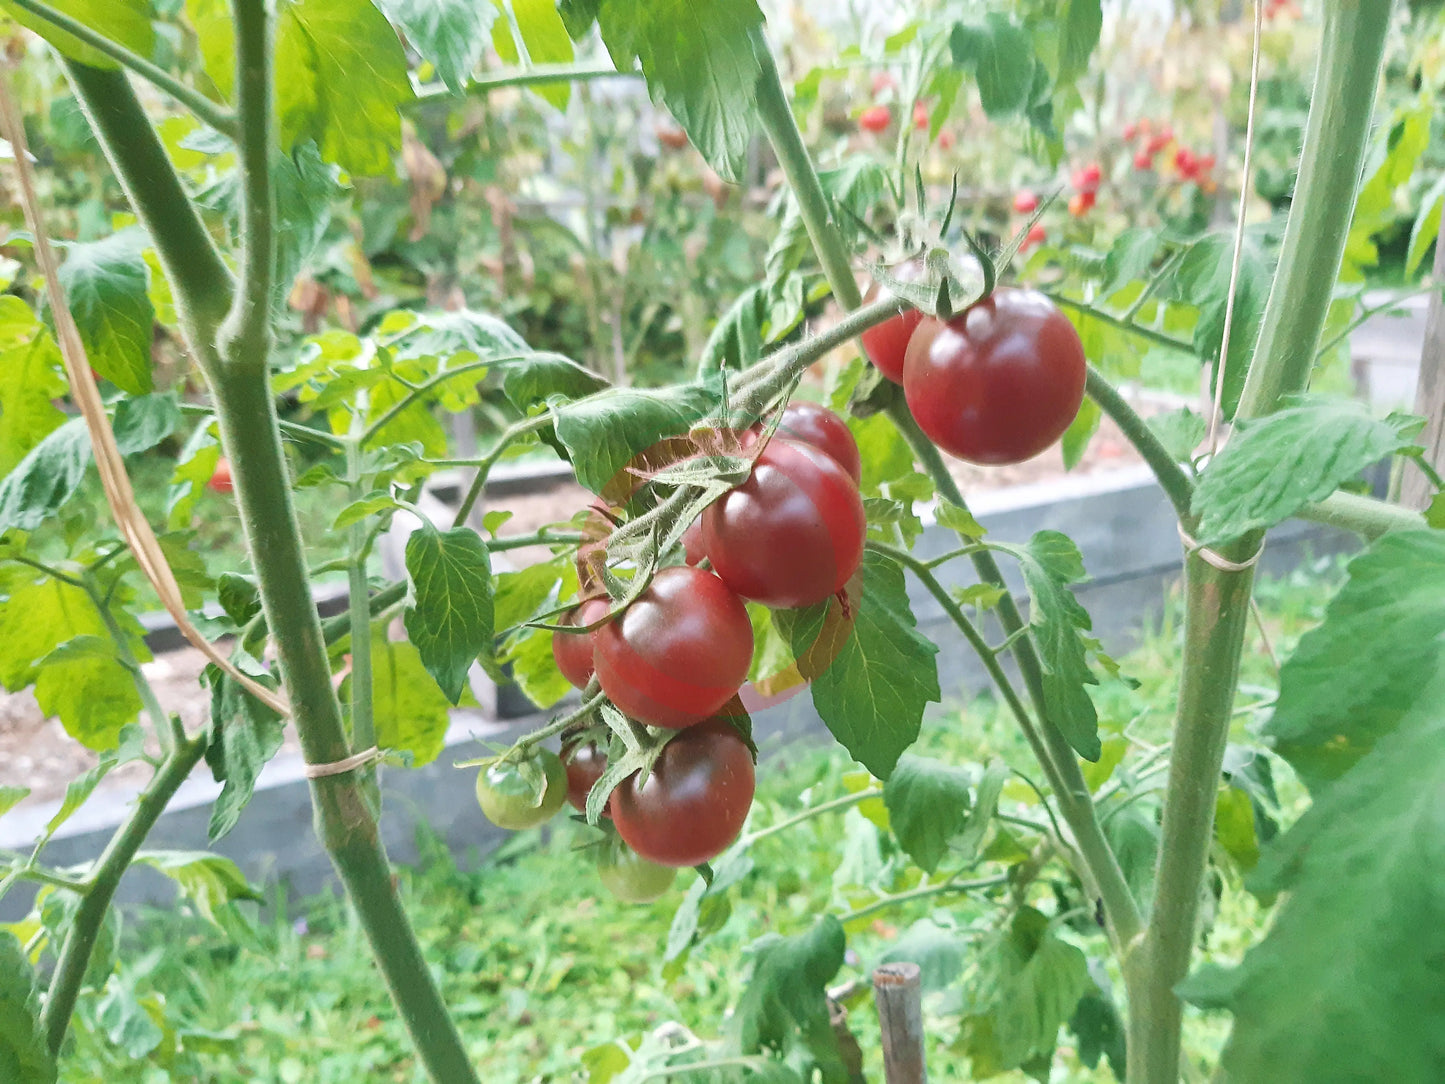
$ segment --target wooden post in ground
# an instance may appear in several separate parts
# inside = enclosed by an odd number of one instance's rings
[[[926,1084],[925,1048],[921,1000],[921,968],[914,963],[893,963],[880,966],[873,973],[875,1000],[880,1022],[886,1084]]]

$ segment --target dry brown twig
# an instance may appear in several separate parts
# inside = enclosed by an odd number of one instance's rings
[[[24,132],[10,89],[9,66],[0,82],[0,122],[13,150],[20,200],[28,226],[34,237],[34,251],[43,274],[71,394],[87,424],[97,468],[114,520],[135,559],[184,637],[215,665],[272,710],[287,717],[290,708],[282,696],[241,671],[191,624],[178,584],[151,527],[138,506],[76,324],[59,281],[57,262],[44,226],[29,161]]]

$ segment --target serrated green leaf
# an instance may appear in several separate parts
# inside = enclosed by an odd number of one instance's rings
[[[1305,634],[1281,668],[1279,698],[1266,729],[1277,749],[1313,790],[1343,774],[1393,728],[1416,701],[1419,691],[1445,661],[1445,533],[1428,529],[1387,533],[1348,565],[1349,579],[1329,604],[1322,624]]]
[[[1381,420],[1370,416],[1368,406],[1355,400],[1333,397],[1307,397],[1262,418],[1241,423],[1229,441],[1202,473],[1191,508],[1201,520],[1196,537],[1206,545],[1231,539],[1254,529],[1271,527],[1287,519],[1307,503],[1321,500],[1381,458],[1410,446],[1419,427],[1418,420],[1393,415]]]
[[[1111,995],[1100,987],[1085,993],[1078,1004],[1068,1026],[1077,1039],[1077,1049],[1080,1062],[1092,1069],[1097,1068],[1102,1058],[1107,1058],[1117,1080],[1124,1080],[1126,1075],[1127,1052],[1125,1023]],[[1090,971],[1094,972],[1097,961],[1091,961]],[[1095,974],[1096,981],[1106,981],[1101,975]]]
[[[384,628],[373,629],[372,649],[373,691],[372,702],[376,743],[381,749],[412,754],[413,766],[420,767],[432,762],[442,751],[448,726],[450,702],[422,663],[418,650],[411,643],[387,641]],[[343,700],[349,699],[351,675],[342,683],[341,694]]]
[[[331,530],[340,532],[383,511],[394,511],[402,506],[389,492],[377,492],[351,502],[341,509],[332,524]]]
[[[545,630],[531,629],[517,636],[510,642],[499,661],[510,667],[511,677],[529,700],[541,708],[550,708],[575,689],[557,668],[552,649],[552,633]]]
[[[942,991],[952,986],[962,974],[968,946],[968,937],[960,931],[939,925],[933,918],[924,918],[915,922],[876,958],[870,971],[883,964],[895,962],[915,963],[920,967],[922,987],[925,993]]]
[[[29,787],[14,785],[0,785],[0,816],[12,809],[32,793]]]
[[[1085,398],[1073,420],[1061,438],[1061,448],[1065,470],[1072,470],[1081,461],[1089,442],[1096,432],[1102,419],[1102,411],[1092,398]]]
[[[355,174],[367,175],[388,173],[401,143],[400,105],[413,97],[405,56],[397,36],[383,14],[368,0],[280,0],[277,6],[275,56],[278,116],[282,148],[288,150],[304,140],[314,140],[324,158]]]
[[[218,601],[227,614],[239,628],[249,622],[261,609],[261,605],[258,588],[253,579],[231,571],[224,571],[217,579]]]
[[[206,672],[211,688],[210,738],[205,756],[214,778],[224,785],[213,806],[208,828],[208,841],[212,843],[229,833],[252,798],[256,782],[262,770],[281,747],[284,736],[284,719],[245,690],[232,678],[210,667]],[[263,664],[244,652],[235,650],[231,660],[239,669],[269,688],[277,687],[276,679]]]
[[[215,434],[215,422],[208,422],[197,427],[178,456],[167,501],[167,526],[172,530],[188,527],[195,505],[205,493],[205,484],[213,474],[222,453]]]
[[[151,350],[155,313],[148,294],[149,270],[143,254],[148,241],[142,230],[131,228],[97,241],[70,244],[59,274],[71,310],[86,350],[87,360],[100,375],[134,396],[152,391]]]
[[[1294,827],[1268,848],[1251,882],[1252,889],[1287,893],[1265,939],[1250,950],[1220,995],[1234,1014],[1234,1029],[1221,1061],[1233,1080],[1265,1079],[1290,1084],[1328,1080],[1433,1080],[1445,1077],[1445,989],[1438,977],[1445,955],[1445,889],[1438,874],[1445,861],[1445,675],[1437,662],[1433,678],[1409,686],[1414,703],[1341,778],[1318,791],[1315,802]],[[1350,668],[1359,674],[1367,668],[1363,659]],[[1437,610],[1441,594],[1430,593]]]
[[[1445,174],[1438,178],[1421,200],[1417,216],[1412,226],[1406,259],[1405,272],[1407,277],[1413,277],[1431,246],[1438,239],[1443,209],[1445,209]]]
[[[149,58],[154,50],[155,36],[151,21],[149,0],[53,0],[51,6],[141,57]],[[39,16],[12,3],[6,2],[1,6],[17,22],[40,35],[65,56],[91,67],[114,70],[120,66],[113,58],[88,45]]]
[[[1000,544],[997,548],[1018,558],[1030,596],[1030,623],[1043,670],[1045,701],[1051,718],[1078,754],[1088,761],[1098,761],[1102,751],[1097,729],[1097,713],[1085,686],[1098,683],[1088,665],[1085,640],[1080,633],[1093,627],[1089,615],[1068,588],[1086,578],[1081,556],[1072,541],[1056,531],[1042,531],[1035,534],[1026,547]]]
[[[139,726],[132,725],[124,729],[115,748],[101,752],[96,764],[67,785],[61,804],[48,822],[34,849],[37,855],[59,829],[88,799],[105,776],[116,767],[142,756],[144,738]]]
[[[181,416],[176,395],[168,392],[128,397],[117,404],[113,421],[113,429],[118,449],[124,457],[148,451],[169,437],[180,426]]]
[[[556,396],[566,399],[577,399],[601,390],[609,385],[605,378],[561,355],[545,353],[537,353],[500,366],[504,394],[513,405],[523,412]]]
[[[11,933],[0,930],[0,1078],[18,1084],[53,1084],[57,1079],[57,1068],[39,1020],[39,990],[37,978],[19,940]]]
[[[1122,231],[1114,241],[1103,262],[1103,280],[1099,291],[1105,298],[1112,295],[1128,284],[1146,278],[1162,246],[1162,237],[1155,231],[1137,227],[1132,227]]]
[[[466,683],[468,670],[480,654],[490,650],[493,636],[494,588],[487,548],[475,531],[465,527],[442,532],[426,522],[406,541],[405,562],[411,583],[412,605],[407,608],[404,619],[407,632],[427,669],[451,703],[457,703]]]
[[[131,990],[123,983],[111,981],[95,1007],[96,1023],[103,1031],[109,1042],[133,1062],[138,1062],[153,1052],[165,1038],[164,1033],[136,999]]]
[[[725,180],[736,182],[743,178],[748,147],[755,129],[757,85],[762,69],[750,35],[765,22],[756,0],[718,0],[704,5],[681,0],[657,0],[642,6],[623,0],[603,0],[596,13],[602,36],[617,69],[626,71],[639,61],[653,100],[671,111],[711,167]]]
[[[222,100],[230,100],[234,89],[235,33],[230,6],[225,0],[185,0],[185,11],[195,32],[205,72],[218,91]]]
[[[1207,434],[1208,424],[1204,418],[1186,407],[1148,418],[1146,424],[1176,462],[1185,463],[1192,461],[1194,453]]]
[[[53,400],[67,393],[67,385],[61,369],[60,354],[51,335],[21,298],[9,294],[0,296],[0,476],[7,474],[44,438],[64,422],[65,414],[55,406]]]
[[[1445,529],[1445,491],[1435,494],[1425,511],[1424,516],[1427,526],[1437,530]]]
[[[983,23],[955,25],[950,36],[950,44],[954,63],[972,69],[975,75],[984,111],[992,121],[1018,114],[1028,103],[1034,80],[1036,59],[1029,33],[1001,12],[988,12]]]
[[[572,41],[554,0],[508,0],[531,64],[566,64],[572,62],[574,55]],[[570,99],[571,83],[564,81],[535,86],[536,93],[558,109],[565,109]]]
[[[74,418],[52,431],[25,456],[0,483],[0,533],[11,530],[33,531],[50,519],[77,491],[91,462],[91,447],[84,419]]]
[[[634,456],[664,438],[686,434],[719,403],[718,395],[709,387],[697,383],[654,390],[613,388],[574,403],[555,397],[550,401],[557,436],[568,451],[580,484],[601,495]]]
[[[844,963],[846,936],[836,917],[827,914],[808,931],[791,937],[765,936],[749,947],[753,960],[752,974],[731,1021],[740,1049],[746,1054],[787,1050],[797,1039],[819,1063],[825,1080],[835,1079],[843,1070],[837,1040],[829,1021],[826,987]]]
[[[901,568],[886,556],[870,551],[864,554],[862,592],[853,624],[826,668],[811,679],[814,706],[836,739],[877,778],[887,780],[901,754],[917,739],[925,705],[940,700],[936,658],[937,646],[917,632]],[[810,620],[805,611],[777,611],[773,620],[800,658],[813,646],[820,624],[817,614]]]
[[[1173,274],[1169,297],[1195,307],[1200,311],[1193,332],[1193,344],[1196,354],[1217,364],[1222,343],[1225,314],[1233,268],[1233,236],[1223,233],[1209,235],[1192,245]],[[1246,241],[1242,252],[1236,290],[1221,408],[1226,419],[1233,417],[1253,353],[1271,284],[1270,267],[1253,243]],[[1211,388],[1217,381],[1211,376]]]
[[[408,41],[422,57],[433,64],[439,76],[453,92],[462,92],[480,59],[498,12],[494,6],[474,0],[379,0],[379,5],[391,21],[404,31]]]
[[[1059,66],[1057,77],[1060,83],[1072,82],[1087,70],[1089,59],[1099,41],[1103,20],[1101,0],[1064,0],[1057,18],[1060,25]]]
[[[200,914],[213,924],[217,923],[216,911],[221,907],[237,900],[261,901],[262,897],[257,889],[250,885],[241,871],[231,859],[207,852],[183,851],[143,851],[135,855],[134,862],[149,866],[174,881],[182,896],[193,903]]]
[[[888,810],[891,828],[901,847],[925,872],[934,873],[947,852],[950,840],[962,830],[969,815],[971,772],[930,759],[913,756],[902,756],[884,785],[884,800]]]

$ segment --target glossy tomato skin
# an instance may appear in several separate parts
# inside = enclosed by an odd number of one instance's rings
[[[684,552],[685,563],[690,566],[699,565],[707,556],[702,536],[701,518],[699,517],[686,529],[681,539]]]
[[[835,460],[814,447],[774,437],[758,458],[749,480],[720,497],[703,515],[704,544],[719,578],[743,597],[777,608],[802,607],[826,600],[844,587],[861,563],[866,527],[864,509],[857,485]]]
[[[567,801],[579,811],[585,812],[587,796],[607,767],[607,757],[594,742],[573,742],[563,746],[562,759],[565,764],[567,787]],[[605,806],[602,816],[611,815]]]
[[[583,632],[570,633],[557,631],[553,635],[552,648],[555,662],[565,678],[577,688],[584,688],[592,678],[594,670],[591,633]],[[558,624],[580,626],[586,626],[602,619],[609,609],[608,599],[594,598],[586,601],[564,614]]]
[[[810,445],[823,451],[838,463],[857,484],[861,479],[861,457],[856,440],[842,417],[820,405],[806,401],[793,401],[785,408],[774,436]]]
[[[233,482],[231,466],[228,459],[222,456],[218,461],[211,477],[207,480],[206,485],[214,492],[226,494],[233,492]]]
[[[753,801],[755,778],[752,755],[735,729],[724,719],[714,718],[680,733],[663,750],[645,782],[639,784],[635,775],[621,783],[611,797],[613,821],[622,839],[641,857],[657,864],[674,867],[694,866],[718,856],[738,835]]]
[[[1047,297],[1031,289],[1001,288],[946,323],[931,319],[921,326],[910,344],[905,371],[905,395],[916,422],[938,447],[961,459],[988,465],[1019,463],[1036,455],[1060,438],[1078,413],[1084,391],[1086,361],[1082,345],[1072,324]]]
[[[666,893],[676,879],[676,867],[660,865],[643,858],[615,837],[609,837],[600,844],[597,860],[599,878],[612,895],[623,902],[641,904],[654,902]]]
[[[924,318],[922,312],[900,299],[898,315],[861,333],[860,340],[866,356],[885,376],[896,383],[902,383],[905,352],[913,332]],[[922,263],[911,261],[893,269],[894,277],[904,281],[915,281],[924,275]],[[884,295],[881,290],[875,289],[868,294],[870,301]]]
[[[657,572],[647,590],[617,618],[593,632],[594,664],[602,689],[620,711],[643,723],[674,729],[688,727],[710,716],[733,696],[746,678],[754,648],[751,623],[741,599],[715,575],[689,566],[673,566]]]
[[[540,750],[534,755],[545,778],[545,785],[539,801],[523,779],[515,763],[497,763],[484,767],[479,773],[476,785],[478,802],[485,816],[500,827],[512,830],[521,830],[537,826],[549,819],[561,808],[567,798],[567,780],[565,770],[558,755],[548,750]]]

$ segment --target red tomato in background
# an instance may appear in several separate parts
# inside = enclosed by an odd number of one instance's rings
[[[786,406],[774,436],[810,445],[821,450],[842,466],[856,484],[861,480],[861,457],[856,440],[842,417],[818,404],[802,400],[794,400]]]
[[[873,133],[880,133],[884,131],[890,126],[892,120],[890,107],[884,105],[874,105],[864,110],[860,115],[858,121],[859,126],[862,130]]]
[[[620,711],[646,724],[676,729],[686,727],[707,718],[733,697],[746,678],[753,653],[752,625],[741,599],[716,576],[690,566],[674,566],[657,571],[646,591],[615,619],[593,632],[594,666],[602,689]]]
[[[1191,178],[1195,176],[1198,165],[1196,157],[1189,149],[1181,147],[1177,149],[1174,158],[1174,166],[1183,178]]]
[[[1071,215],[1075,217],[1081,217],[1096,206],[1096,195],[1092,192],[1077,192],[1070,199],[1068,206]]]
[[[875,95],[880,94],[889,89],[895,87],[895,81],[891,73],[884,71],[880,71],[873,74],[871,80],[871,86],[872,90]]]
[[[589,632],[554,632],[552,644],[554,659],[563,676],[577,688],[586,687],[594,672],[592,638]],[[606,598],[593,598],[586,601],[564,614],[558,624],[565,625],[586,626],[602,619],[611,605]]]
[[[720,497],[703,515],[703,533],[706,550],[720,579],[740,595],[777,608],[801,607],[823,601],[842,589],[861,563],[866,527],[863,505],[856,483],[836,461],[815,447],[773,438],[758,459],[749,480]]]
[[[1021,190],[1014,196],[1013,205],[1015,212],[1022,214],[1031,214],[1037,209],[1039,201],[1035,193],[1029,190]]]
[[[942,129],[938,135],[937,144],[940,149],[945,150],[949,150],[953,147],[955,140],[953,133],[946,129]]]
[[[1091,195],[1097,191],[1102,179],[1102,169],[1098,163],[1091,163],[1074,172],[1072,179],[1072,185],[1078,192]]]
[[[206,482],[207,487],[215,492],[228,494],[234,491],[231,466],[227,457],[221,456],[218,460],[212,475]]]
[[[928,107],[923,102],[917,102],[913,108],[913,123],[915,128],[919,130],[927,130],[930,125],[930,115]]]
[[[1123,142],[1131,142],[1136,138],[1139,133],[1139,126],[1138,122],[1129,122],[1124,127],[1121,134]]]
[[[588,794],[606,769],[608,758],[593,741],[584,743],[574,741],[563,745],[562,758],[565,765],[567,784],[567,799],[578,811],[585,812]],[[604,807],[603,816],[610,816],[610,800],[608,806]]]
[[[866,356],[883,374],[896,383],[902,382],[904,356],[909,339],[923,317],[923,313],[899,299],[899,315],[861,333],[860,340]],[[900,280],[911,282],[923,277],[924,269],[921,261],[911,261],[893,268],[893,275]],[[887,296],[881,287],[870,292],[870,299]]]
[[[1042,243],[1047,239],[1047,233],[1045,227],[1040,223],[1035,223],[1029,230],[1025,237],[1020,249],[1022,251]]]
[[[1004,287],[945,323],[931,318],[921,325],[909,346],[904,385],[908,405],[920,427],[938,447],[959,458],[981,464],[1012,464],[1032,458],[1060,438],[1074,419],[1082,401],[1087,366],[1082,345],[1072,324],[1047,297],[1033,290]]]
[[[728,721],[715,718],[681,732],[665,746],[646,781],[639,784],[636,774],[618,786],[610,797],[614,823],[623,841],[645,860],[671,867],[695,866],[716,857],[737,837],[745,821],[756,789],[753,757],[741,737]]]
[[[1136,170],[1144,171],[1153,169],[1153,155],[1146,151],[1141,150],[1134,155],[1133,163]]]

